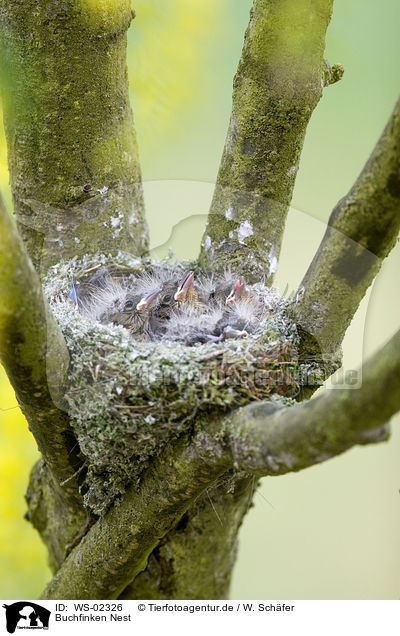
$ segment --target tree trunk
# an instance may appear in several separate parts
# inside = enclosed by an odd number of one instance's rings
[[[0,355],[43,456],[34,468],[28,492],[29,517],[47,545],[54,575],[42,598],[227,598],[236,553],[238,532],[259,476],[284,474],[321,462],[358,444],[377,443],[388,437],[387,421],[400,406],[399,333],[366,366],[363,386],[354,398],[345,390],[294,406],[293,389],[304,386],[314,370],[320,383],[328,372],[323,362],[298,358],[296,325],[283,299],[274,316],[276,323],[254,343],[214,343],[201,348],[149,347],[131,341],[126,331],[89,322],[69,314],[54,320],[31,262],[45,274],[53,264],[52,280],[64,302],[70,290],[68,277],[75,264],[97,259],[95,266],[124,260],[117,250],[129,252],[136,267],[145,267],[148,242],[137,149],[128,94],[125,54],[126,32],[132,17],[128,0],[97,4],[92,0],[3,0],[0,6],[5,83],[4,111],[15,212],[25,249],[0,201],[0,290],[4,302],[0,309]],[[272,282],[306,128],[324,86],[339,80],[342,70],[323,61],[325,32],[330,18],[332,0],[255,0],[235,83],[231,122],[200,257],[193,269],[221,270],[230,262],[251,280]],[[114,466],[94,462],[108,433],[116,462],[138,429],[142,448],[134,448],[140,471],[132,477],[135,466],[131,455],[123,468],[129,476],[102,508],[92,506],[85,476],[94,474],[104,492],[115,484],[109,478]],[[163,401],[152,384],[134,393],[142,375],[164,367],[181,375],[169,385],[173,399]],[[388,199],[388,219],[393,220],[399,188],[386,172],[398,161],[398,148],[388,132],[390,157],[382,179],[375,180],[376,161],[368,174],[368,186],[390,183],[394,191]],[[310,286],[294,310],[299,325],[314,324],[316,277],[313,269]],[[233,368],[239,378],[233,386],[212,374],[206,382],[192,374],[209,364],[214,372]],[[393,244],[397,222],[392,221],[378,254],[382,259]],[[264,374],[259,392],[242,380],[241,371]],[[365,287],[350,302],[346,318],[351,319]],[[78,382],[75,412],[67,377]],[[345,205],[338,210],[342,228],[346,228],[349,215]],[[140,410],[137,414],[118,419],[117,408]],[[367,204],[368,234],[374,230],[373,212]],[[157,419],[140,411],[158,404]],[[126,425],[125,438],[114,438],[121,421]],[[120,394],[129,393],[132,404],[118,402]],[[106,383],[107,371],[112,380],[122,378],[120,386]],[[208,397],[198,408],[205,389]],[[383,396],[389,386],[390,401]]]
[[[126,32],[133,15],[127,0],[110,3],[97,3],[75,0],[54,1],[28,0],[22,3],[17,0],[6,0],[0,4],[0,21],[2,33],[2,63],[4,78],[3,107],[13,199],[19,230],[34,264],[44,269],[58,261],[61,253],[66,258],[92,253],[124,250],[139,256],[147,252],[148,245],[138,153],[129,98],[126,59]]]
[[[219,479],[217,483],[203,494],[196,503],[182,518],[179,523],[163,540],[152,554],[145,570],[137,576],[133,583],[125,589],[120,599],[224,599],[229,598],[230,583],[237,552],[238,534],[243,518],[250,507],[255,487],[255,477],[244,474],[234,475],[228,473]]]
[[[234,81],[231,118],[201,251],[201,261],[215,270],[229,266],[243,271],[247,280],[265,279],[268,284],[272,283],[277,266],[286,217],[291,200],[306,130],[313,111],[322,95],[324,85],[338,80],[342,74],[328,77],[326,70],[329,66],[323,59],[326,30],[330,20],[333,0],[298,0],[255,0],[244,42],[242,54]]]

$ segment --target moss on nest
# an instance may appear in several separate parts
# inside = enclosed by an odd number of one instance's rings
[[[292,397],[299,391],[298,339],[296,326],[288,314],[289,301],[273,293],[274,306],[261,335],[189,347],[177,342],[135,342],[124,327],[97,323],[84,318],[68,298],[71,281],[87,276],[88,270],[105,265],[110,269],[118,265],[118,271],[137,272],[152,265],[120,254],[115,256],[92,257],[58,265],[51,270],[45,282],[45,291],[49,297],[52,309],[62,329],[70,354],[71,365],[65,397],[73,428],[88,467],[83,486],[85,504],[95,513],[101,515],[130,484],[139,481],[141,473],[168,442],[183,434],[190,434],[196,413],[210,415],[227,411],[255,400],[266,400],[278,395]],[[171,266],[171,262],[163,261],[153,267]],[[189,265],[177,263],[175,268],[184,270]]]

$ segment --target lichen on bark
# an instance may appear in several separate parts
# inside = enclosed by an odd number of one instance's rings
[[[94,266],[110,266],[138,272],[151,263],[145,257],[147,242],[137,151],[126,84],[125,33],[132,16],[128,0],[1,1],[0,8],[3,54],[7,83],[5,109],[11,178],[18,225],[33,261],[45,276],[45,290],[55,316],[49,313],[36,276],[3,209],[1,219],[10,240],[0,234],[0,255],[6,266],[0,278],[6,304],[0,310],[5,336],[0,342],[1,353],[44,457],[33,471],[28,493],[29,517],[48,546],[54,576],[42,598],[225,597],[235,554],[237,533],[258,476],[283,474],[324,461],[358,444],[382,442],[388,436],[386,421],[399,407],[399,335],[366,367],[365,384],[353,397],[348,389],[295,406],[292,392],[314,381],[318,386],[338,361],[298,357],[297,321],[307,316],[307,292],[320,324],[328,324],[321,303],[328,302],[329,317],[338,311],[322,290],[314,296],[311,278],[288,312],[288,302],[279,298],[261,337],[189,348],[177,343],[136,344],[122,327],[100,325],[83,319],[68,299],[71,285]],[[323,61],[324,35],[330,16],[332,0],[255,0],[235,83],[231,122],[201,256],[202,269],[221,270],[228,264],[251,280],[269,282],[273,276],[307,122],[325,86],[340,79],[342,70]],[[379,186],[372,194],[363,241],[381,259],[393,245],[398,187],[398,143],[388,128],[389,162],[372,160],[367,180],[359,181],[348,201],[350,212],[356,199],[368,200],[375,177]],[[47,326],[61,352],[70,352],[69,382],[60,394],[57,383],[49,385],[43,358],[47,343]],[[376,217],[369,212],[382,200],[389,211],[375,236]],[[347,320],[362,296],[362,285],[348,302]],[[333,251],[337,273],[343,273],[347,259]],[[336,221],[345,228],[350,216],[339,206]],[[249,371],[261,371],[262,383],[249,383]],[[160,392],[159,379],[166,367],[172,373]],[[19,337],[15,356],[11,355],[10,334]],[[117,245],[134,256],[107,253]],[[226,383],[225,369],[233,370],[234,384]],[[290,373],[275,375],[281,365]],[[198,575],[191,576],[198,560]]]
[[[307,124],[322,94],[326,65],[323,59],[326,30],[331,16],[332,0],[301,0],[295,3],[288,0],[255,0],[252,10],[241,57],[233,86],[232,113],[216,185],[202,244],[201,263],[221,269],[229,264],[237,265],[249,279],[258,280],[263,276],[268,284],[272,282],[277,265],[286,216],[291,199]]]
[[[44,270],[59,260],[60,252],[69,257],[102,251],[117,241],[119,248],[141,256],[147,251],[148,245],[138,153],[129,98],[126,62],[126,32],[132,18],[130,2],[119,0],[111,6],[75,0],[52,2],[29,0],[23,3],[3,0],[0,5],[1,50],[4,81],[3,106],[14,207],[19,229],[35,266]]]

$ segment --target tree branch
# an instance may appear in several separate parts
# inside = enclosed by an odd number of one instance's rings
[[[76,469],[73,465],[73,456],[70,452],[70,448],[72,432],[69,426],[67,415],[62,409],[63,401],[62,388],[69,361],[69,357],[63,337],[43,298],[39,280],[13,223],[0,198],[0,359],[15,390],[19,405],[27,420],[41,452],[60,490],[72,500],[79,499],[76,480],[72,479],[61,489],[60,484],[71,477]]]
[[[277,475],[300,470],[340,454],[355,445],[379,442],[388,438],[388,430],[385,424],[400,408],[400,329],[386,345],[363,366],[362,385],[359,389],[332,389],[320,397],[287,409],[273,409],[268,403],[256,403],[242,408],[233,415],[228,423],[228,438],[235,468],[261,475]]]
[[[222,475],[232,468],[259,475],[276,475],[299,470],[331,458],[358,444],[376,443],[387,438],[388,433],[385,423],[400,407],[400,330],[386,346],[365,365],[362,388],[355,390],[334,390],[306,404],[281,409],[270,403],[257,403],[241,408],[224,422],[216,421],[211,424],[198,423],[198,431],[191,443],[184,437],[169,446],[144,475],[140,487],[131,487],[121,501],[93,526],[81,543],[74,549],[44,592],[42,598],[52,599],[71,598],[116,598],[145,567],[149,556],[159,542],[176,524],[198,497]]]
[[[338,203],[332,212],[324,238],[303,280],[298,294],[299,298],[295,311],[298,322],[303,332],[303,347],[306,352],[315,353],[315,338],[322,353],[336,351],[340,344],[361,300],[380,268],[383,260],[394,246],[400,227],[400,99],[384,131],[359,177],[347,196]]]
[[[126,32],[133,15],[127,0],[103,3],[66,0],[61,3],[42,0],[10,0],[0,4],[0,24],[2,40],[2,70],[5,76],[4,114],[12,190],[19,229],[35,267],[41,266],[45,269],[59,260],[87,253],[108,252],[113,244],[140,257],[148,248],[139,162],[131,108],[129,102],[126,62]]]
[[[217,428],[210,439],[201,431],[191,444],[184,438],[171,445],[144,475],[139,490],[136,485],[129,489],[119,504],[110,509],[108,513],[94,525],[79,545],[72,552],[44,591],[41,599],[116,599],[135,577],[140,572],[146,567],[147,559],[159,542],[176,524],[190,506],[227,468],[227,459],[220,450],[220,460],[215,456]]]
[[[229,591],[238,545],[238,534],[244,517],[250,508],[252,498],[257,487],[257,481],[253,475],[229,472],[221,477],[201,495],[183,516],[179,522],[163,539],[150,556],[146,567],[123,592],[118,598],[123,599],[220,599],[229,598]]]
[[[243,272],[251,280],[265,276],[270,283],[277,265],[287,212],[291,199],[307,125],[326,83],[326,64],[323,60],[326,30],[331,16],[332,0],[255,0],[245,38],[243,50],[234,83],[232,114],[200,256],[203,266],[221,269],[228,265]]]

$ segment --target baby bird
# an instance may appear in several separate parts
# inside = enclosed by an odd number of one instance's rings
[[[229,294],[226,298],[225,303],[226,305],[230,305],[234,302],[236,302],[242,299],[247,297],[249,293],[245,285],[243,278],[239,278],[235,283]]]
[[[255,333],[263,317],[264,310],[263,305],[257,294],[248,289],[245,284],[243,278],[237,279],[225,301],[226,308],[221,318],[217,323],[213,333],[223,339],[244,337],[251,333]]]
[[[229,294],[237,279],[229,270],[226,270],[222,276],[217,276],[213,275],[209,276],[205,276],[200,279],[198,285],[198,295],[200,300],[205,306],[209,306],[211,303],[215,305],[224,305]]]
[[[186,307],[186,309],[179,314],[175,313],[171,316],[167,329],[164,336],[166,340],[181,342],[187,346],[191,346],[213,342],[219,342],[221,339],[213,334],[216,323],[222,318],[222,311],[218,308],[212,308],[200,312],[190,307]]]
[[[150,331],[153,339],[156,339],[164,335],[167,328],[167,325],[174,311],[176,303],[174,296],[177,286],[177,281],[170,281],[164,285],[160,292],[155,297],[154,303],[151,307],[149,323]]]
[[[181,280],[173,279],[167,279],[157,288],[152,290],[141,298],[136,307],[137,311],[141,312],[145,310],[149,311],[149,327],[151,338],[156,339],[163,336],[167,330],[167,325],[173,313],[177,314],[181,312],[186,303],[188,298],[192,298],[192,294],[191,289],[193,285],[193,272],[188,272]]]
[[[140,341],[147,341],[151,339],[149,328],[149,311],[139,312],[136,307],[141,296],[127,289],[121,298],[119,303],[113,308],[109,308],[100,318],[100,322],[111,322],[122,326],[128,330],[135,340]]]
[[[181,309],[188,310],[192,310],[192,313],[197,312],[204,311],[207,307],[200,297],[199,293],[194,290],[194,271],[189,271],[182,280],[174,296],[175,301],[182,304]]]
[[[131,334],[136,340],[145,341],[150,339],[149,332],[149,312],[138,313],[136,306],[140,299],[141,294],[134,289],[123,285],[109,278],[101,289],[93,293],[91,298],[83,307],[82,312],[87,318],[97,320],[103,324],[113,323],[124,327],[129,330]]]
[[[103,268],[98,270],[85,282],[75,281],[74,277],[71,285],[69,297],[77,307],[83,307],[89,303],[92,296],[96,294],[97,291],[106,285],[109,273],[107,269]]]
[[[127,329],[136,341],[152,341],[167,340],[182,342],[188,346],[213,342],[220,342],[228,338],[239,338],[256,333],[266,313],[265,303],[254,290],[247,288],[243,278],[234,278],[230,272],[221,277],[203,277],[195,284],[194,272],[190,269],[180,280],[175,271],[159,269],[122,282],[117,281],[104,272],[94,280],[90,280],[90,292],[84,296],[84,301],[79,300],[79,310],[87,317],[105,324],[112,323],[122,326]]]
[[[194,291],[194,272],[189,272],[182,282],[175,295],[177,302],[185,301],[187,307],[170,324],[165,334],[168,339],[177,340],[183,340],[189,347],[199,343],[218,342],[228,338],[235,338],[244,337],[254,332],[259,324],[261,307],[258,296],[246,288],[243,278],[233,279],[229,271],[223,278],[203,278],[199,284],[198,291]]]

